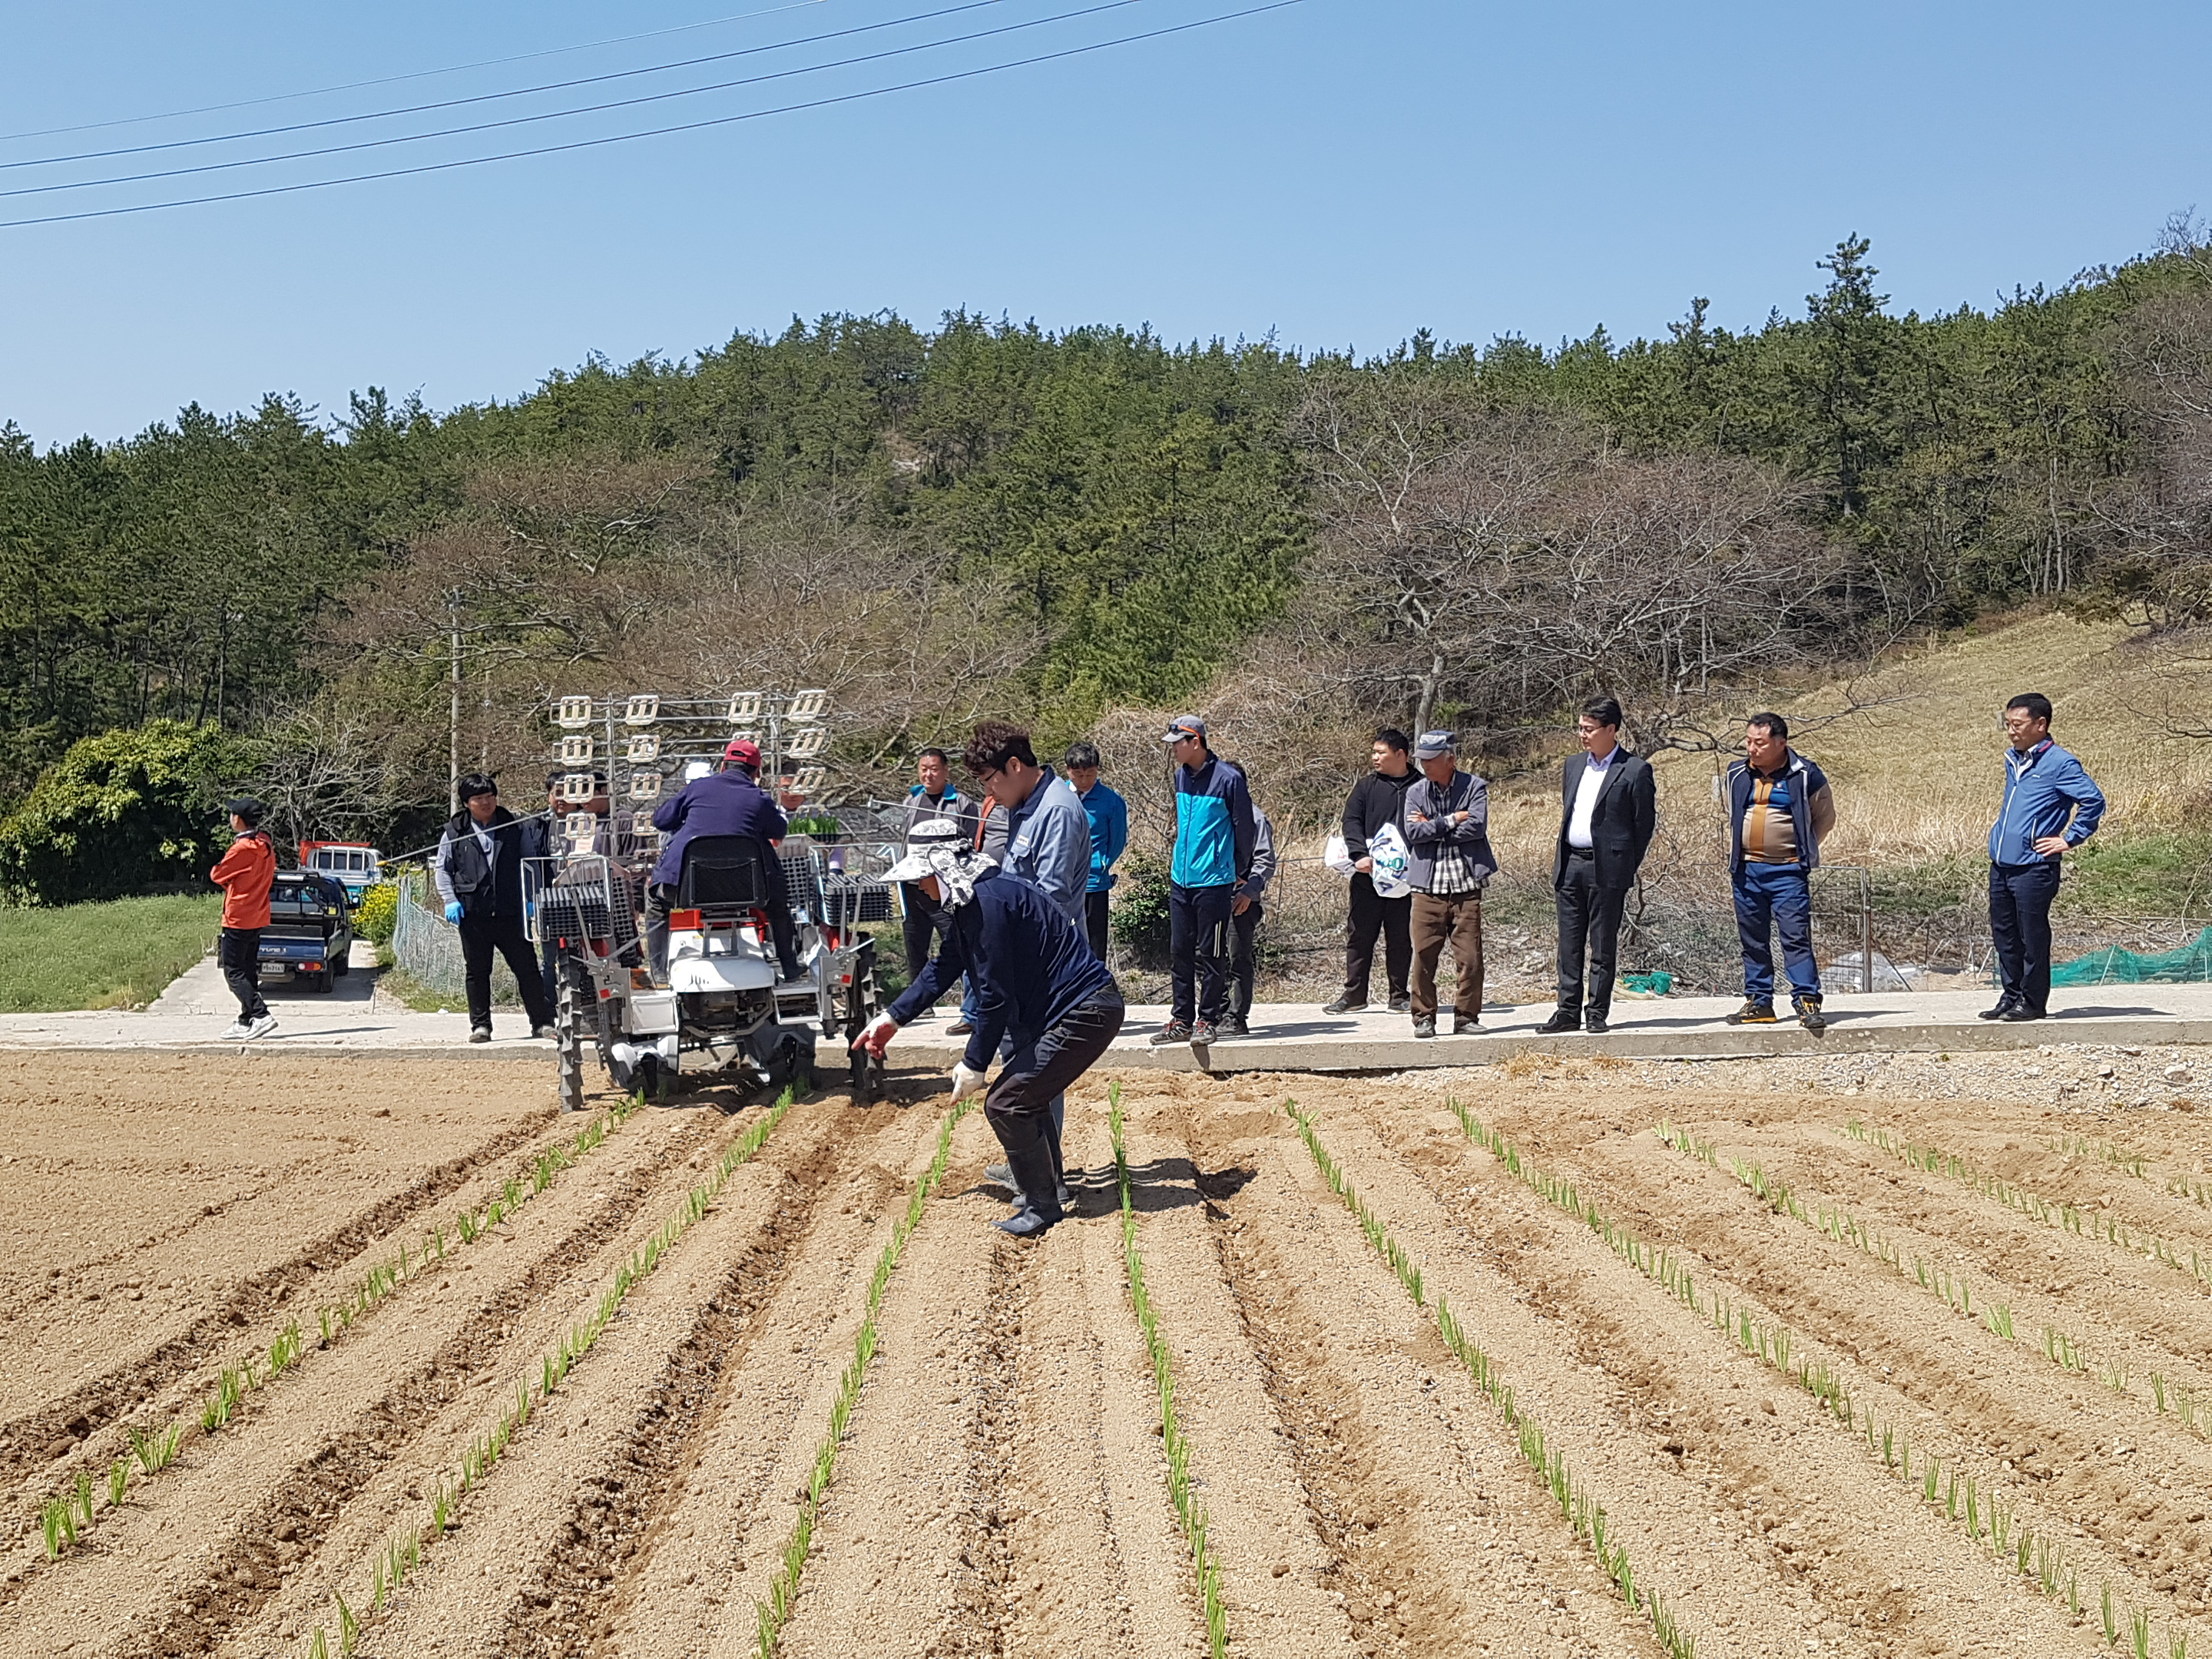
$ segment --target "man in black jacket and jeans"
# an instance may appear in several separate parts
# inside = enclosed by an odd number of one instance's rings
[[[526,934],[522,865],[526,858],[544,854],[544,836],[499,804],[495,780],[473,774],[461,781],[462,809],[445,825],[433,866],[433,877],[448,921],[457,925],[462,946],[472,1042],[489,1042],[492,1030],[490,975],[495,951],[505,957],[516,979],[534,1036],[553,1035],[553,1015],[538,963]]]
[[[1407,734],[1394,727],[1377,732],[1371,749],[1372,774],[1354,787],[1344,812],[1341,827],[1347,854],[1358,866],[1351,879],[1345,992],[1324,1007],[1323,1012],[1338,1015],[1366,1008],[1374,950],[1378,933],[1384,941],[1389,1011],[1401,1013],[1408,1008],[1408,979],[1413,955],[1410,928],[1411,894],[1387,900],[1377,894],[1370,873],[1369,839],[1388,823],[1404,834],[1405,795],[1419,776],[1411,764]]]
[[[1584,705],[1577,724],[1583,752],[1569,757],[1563,769],[1562,813],[1555,854],[1554,880],[1559,933],[1558,1011],[1538,1030],[1547,1035],[1583,1029],[1601,1035],[1607,1028],[1616,965],[1618,936],[1627,893],[1635,881],[1656,828],[1656,782],[1649,763],[1619,746],[1623,714],[1616,699],[1598,696]]]

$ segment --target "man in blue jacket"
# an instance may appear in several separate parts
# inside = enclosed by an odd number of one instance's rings
[[[1060,910],[1036,884],[994,867],[970,848],[961,825],[943,819],[910,831],[908,853],[885,878],[914,883],[930,894],[944,921],[940,952],[891,1006],[854,1040],[879,1056],[896,1031],[963,973],[975,993],[975,1024],[952,1076],[956,1100],[983,1089],[986,1069],[1004,1042],[1009,1057],[984,1096],[987,1120],[1000,1140],[1021,1195],[1014,1214],[994,1224],[1014,1237],[1033,1237],[1063,1218],[1064,1176],[1049,1104],[1101,1057],[1120,1030],[1126,1012],[1114,979]]]
[[[1201,1048],[1211,1043],[1228,1006],[1231,921],[1237,887],[1249,875],[1257,839],[1250,799],[1243,775],[1212,755],[1206,721],[1194,716],[1178,716],[1163,734],[1176,767],[1176,830],[1171,866],[1170,896],[1173,1005],[1170,1018],[1151,1039],[1155,1045],[1186,1042]],[[1202,994],[1196,984],[1200,967],[1205,976]]]
[[[693,780],[654,811],[653,823],[668,839],[651,874],[647,898],[647,951],[655,982],[666,984],[668,964],[668,918],[679,889],[684,848],[691,840],[707,836],[738,836],[754,838],[763,850],[769,890],[768,915],[781,975],[787,981],[802,977],[791,909],[776,849],[787,830],[787,817],[757,783],[762,758],[757,743],[741,738],[727,744],[721,770]]]
[[[1065,773],[1085,806],[1091,825],[1091,856],[1085,895],[1085,930],[1092,949],[1103,962],[1108,959],[1109,942],[1109,895],[1116,879],[1112,868],[1127,848],[1128,832],[1127,804],[1121,794],[1100,781],[1101,757],[1097,746],[1086,740],[1072,744],[1064,756]]]
[[[1776,1023],[1771,933],[1778,932],[1800,1024],[1815,1034],[1826,1030],[1819,971],[1812,942],[1810,872],[1820,862],[1820,846],[1836,819],[1832,790],[1820,768],[1788,746],[1788,723],[1779,714],[1757,713],[1747,721],[1744,758],[1731,763],[1727,774],[1733,896],[1743,956],[1747,1001],[1724,1021],[1735,1025]]]
[[[2043,694],[2029,693],[2011,699],[2002,717],[2009,744],[2000,815],[1989,835],[1990,926],[2002,985],[1999,1001],[1979,1017],[2013,1023],[2045,1018],[2050,988],[2051,939],[2049,915],[2058,888],[2061,857],[2093,835],[2106,809],[2106,799],[2075,756],[2055,744],[2049,735],[2053,705]]]

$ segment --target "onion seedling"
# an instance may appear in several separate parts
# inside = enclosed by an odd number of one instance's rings
[[[120,1507],[124,1501],[129,1480],[131,1465],[129,1458],[118,1458],[112,1464],[108,1477],[107,1487],[108,1504],[111,1509]]]

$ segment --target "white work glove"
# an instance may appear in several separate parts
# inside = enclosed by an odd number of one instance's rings
[[[899,1024],[887,1012],[880,1015],[856,1036],[851,1046],[854,1050],[865,1050],[877,1059],[883,1058],[890,1038],[900,1028]]]
[[[985,1073],[968,1066],[963,1060],[955,1065],[952,1073],[952,1095],[955,1102],[982,1092],[985,1086]]]

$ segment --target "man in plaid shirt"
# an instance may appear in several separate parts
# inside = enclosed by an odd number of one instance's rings
[[[1412,858],[1407,877],[1413,890],[1410,927],[1414,955],[1410,988],[1413,1034],[1418,1038],[1435,1038],[1438,1008],[1436,972],[1445,941],[1451,942],[1457,979],[1453,1035],[1469,1033],[1479,1028],[1483,977],[1481,898],[1482,887],[1498,867],[1486,837],[1486,784],[1481,777],[1456,769],[1455,735],[1447,730],[1422,732],[1413,752],[1424,776],[1411,787],[1406,799],[1406,836]]]

